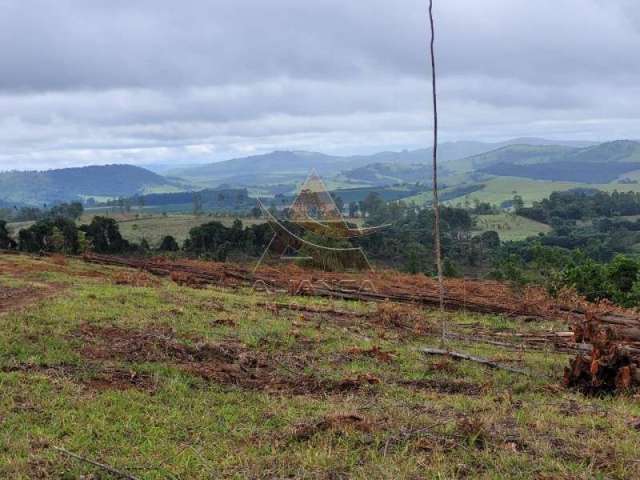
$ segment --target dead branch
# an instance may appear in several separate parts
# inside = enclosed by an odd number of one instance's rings
[[[330,308],[316,308],[308,306],[290,303],[280,302],[257,302],[256,306],[274,310],[287,310],[306,313],[333,315],[345,317],[364,318],[370,315],[370,313],[355,312]]]
[[[529,372],[497,363],[484,358],[472,356],[467,354],[441,349],[425,348],[420,350],[424,355],[438,355],[450,357],[455,359],[472,361],[489,367],[495,369],[499,369],[515,373],[530,376]]]
[[[132,475],[128,473],[120,471],[108,465],[91,460],[69,451],[63,448],[54,446],[52,448],[57,451],[63,454],[83,462],[99,468],[116,476],[119,478],[127,480],[140,480],[139,478]]]

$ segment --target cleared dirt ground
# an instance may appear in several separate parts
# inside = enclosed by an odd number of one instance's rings
[[[450,358],[424,356],[419,349],[440,346],[440,316],[427,305],[378,301],[353,301],[279,289],[263,292],[237,281],[215,285],[132,269],[86,263],[80,260],[0,255],[0,478],[118,478],[86,460],[98,462],[141,479],[183,478],[534,478],[543,479],[640,478],[640,406],[634,391],[618,396],[588,397],[563,387],[562,372],[577,348],[565,339],[570,315],[540,306],[525,308],[530,314],[480,314],[462,310],[447,312],[448,347],[528,371],[525,376]],[[499,289],[495,298],[484,301],[500,304],[519,295]],[[491,284],[469,289],[477,297],[488,294]],[[520,297],[523,306],[537,297],[531,292]],[[428,283],[414,283],[413,288],[427,291]],[[59,448],[80,455],[85,461],[60,452]]]

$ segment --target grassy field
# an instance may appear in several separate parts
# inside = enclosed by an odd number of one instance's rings
[[[540,233],[547,233],[551,231],[551,227],[542,223],[509,213],[502,213],[494,215],[480,215],[476,216],[476,226],[479,232],[491,231],[495,231],[499,234],[501,241],[512,241],[523,240],[529,237],[538,235]]]
[[[485,188],[467,195],[470,202],[477,200],[499,206],[506,201],[512,200],[516,194],[522,197],[526,205],[530,205],[534,202],[547,198],[552,192],[581,188],[596,189],[608,192],[618,191],[623,192],[633,191],[640,192],[640,184],[623,184],[615,182],[606,184],[592,184],[565,182],[557,182],[533,180],[524,178],[510,177],[495,177],[485,180],[480,180],[473,183],[484,184]],[[442,190],[441,194],[446,194],[446,192],[455,189],[458,183],[468,179],[464,176],[451,177],[444,181],[450,187]],[[413,202],[420,205],[431,201],[431,194],[427,192],[417,196],[409,197],[404,201]],[[453,206],[464,203],[465,197],[459,197],[443,203]]]
[[[121,233],[125,239],[138,243],[145,237],[152,247],[157,246],[166,235],[171,235],[181,244],[188,237],[190,229],[209,222],[218,221],[227,226],[231,226],[235,219],[235,217],[226,216],[222,217],[214,217],[206,215],[197,216],[188,214],[181,214],[177,215],[155,215],[150,217],[130,218],[123,218],[119,219],[119,225]],[[245,226],[263,222],[264,221],[251,218],[244,218],[240,219]]]
[[[229,216],[215,216],[203,215],[197,216],[190,214],[174,214],[164,215],[157,213],[153,214],[132,212],[133,213],[111,213],[106,215],[117,220],[119,225],[120,231],[124,238],[138,244],[144,237],[152,247],[157,247],[165,235],[171,235],[181,244],[188,237],[190,229],[209,222],[218,221],[229,227],[237,217]],[[14,237],[20,229],[31,227],[34,222],[18,222],[7,224]],[[89,224],[94,216],[94,213],[88,212],[83,215],[77,224]],[[244,226],[263,222],[263,220],[248,218],[241,218]]]
[[[505,201],[512,200],[516,194],[521,196],[526,205],[531,205],[534,201],[538,201],[547,197],[555,191],[562,191],[577,188],[599,188],[596,186],[589,186],[584,184],[564,182],[557,182],[539,181],[527,179],[511,177],[496,177],[483,183],[487,186],[482,190],[472,193],[469,197],[472,202],[476,199],[482,202],[499,205]]]
[[[227,226],[231,226],[237,217],[231,216],[210,216],[206,214],[198,216],[190,214],[173,214],[163,215],[159,213],[150,214],[144,211],[137,212],[135,210],[129,213],[111,212],[105,215],[118,221],[120,231],[124,238],[139,244],[144,237],[152,247],[156,248],[166,235],[171,235],[181,244],[188,238],[190,229],[209,222],[218,221]],[[27,228],[36,222],[17,222],[7,224],[14,237],[20,229]],[[77,224],[88,224],[97,213],[88,211],[78,220]],[[244,227],[265,222],[264,219],[246,218],[240,218]],[[364,225],[364,219],[350,219],[349,222],[360,226]]]
[[[633,396],[590,398],[565,390],[558,381],[569,356],[553,351],[512,350],[477,342],[451,342],[450,347],[530,370],[531,377],[487,369],[474,363],[423,357],[418,348],[439,345],[438,317],[433,311],[409,309],[416,327],[409,330],[356,315],[381,308],[364,303],[269,295],[244,289],[192,289],[134,271],[88,265],[77,260],[47,259],[0,254],[0,479],[112,478],[104,470],[63,453],[60,448],[144,479],[267,478],[389,478],[452,478],[623,479],[640,477],[640,433],[633,426],[640,415],[640,406]],[[471,336],[474,331],[519,332],[567,329],[566,325],[457,313],[446,316],[450,331]],[[338,312],[314,314],[269,306],[276,301]]]
[[[505,201],[513,199],[514,195],[517,194],[521,196],[526,204],[530,205],[534,202],[546,198],[552,193],[556,191],[564,191],[577,188],[583,188],[596,189],[608,192],[618,191],[625,192],[631,191],[640,192],[640,184],[622,184],[618,183],[598,184],[590,184],[563,182],[540,181],[521,178],[509,177],[496,177],[490,180],[482,182],[487,186],[484,189],[473,193],[469,195],[470,200],[478,199],[480,201],[498,205]],[[463,199],[457,199],[451,203],[456,203]]]

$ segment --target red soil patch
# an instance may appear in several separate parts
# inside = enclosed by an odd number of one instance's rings
[[[159,285],[159,280],[151,275],[141,271],[129,272],[131,271],[120,271],[122,272],[117,272],[112,275],[112,281],[117,285],[126,285],[134,287],[154,287]]]
[[[0,369],[4,373],[20,372],[26,374],[38,374],[53,378],[67,379],[81,385],[92,391],[116,390],[123,391],[131,389],[136,389],[151,392],[156,391],[156,385],[153,378],[149,375],[129,370],[114,368],[107,368],[101,369],[95,366],[87,367],[81,367],[74,365],[63,364],[50,366],[46,365],[20,364],[13,367],[5,367]]]
[[[56,255],[45,257],[29,257],[25,255],[18,256],[11,254],[0,254],[0,272],[9,274],[19,278],[23,278],[35,273],[61,273],[73,276],[89,278],[109,278],[107,273],[95,270],[83,270],[74,268],[69,265],[67,257],[60,255]],[[16,258],[28,259],[28,262],[17,262],[12,260]]]
[[[326,431],[341,432],[356,431],[368,433],[372,431],[373,427],[372,423],[362,416],[357,414],[333,414],[316,421],[308,423],[300,423],[294,427],[292,438],[299,441],[305,441],[310,439],[318,433]]]
[[[21,309],[37,302],[43,299],[51,296],[63,287],[55,285],[49,285],[45,287],[36,287],[32,286],[20,287],[8,287],[0,284],[0,314]]]
[[[384,351],[379,346],[375,346],[369,349],[363,349],[356,347],[351,348],[347,350],[346,354],[351,357],[352,356],[363,356],[376,359],[378,361],[384,363],[391,363],[395,359],[395,355],[391,352]]]
[[[88,388],[98,391],[111,390],[118,390],[122,391],[132,389],[132,388],[149,392],[154,392],[157,386],[153,378],[149,375],[136,372],[131,370],[115,369],[108,369],[99,372],[83,382]]]
[[[312,375],[297,373],[271,355],[262,352],[250,350],[238,342],[231,340],[221,343],[206,343],[197,339],[189,344],[177,338],[172,330],[167,328],[149,328],[145,330],[131,330],[118,327],[98,327],[84,324],[76,334],[83,342],[80,352],[86,358],[93,360],[115,360],[131,362],[161,362],[173,365],[190,374],[215,383],[256,390],[285,392],[291,394],[341,393],[358,390],[368,385],[379,383],[378,379],[368,376],[335,380],[320,379]],[[285,369],[289,374],[282,373]]]
[[[450,380],[426,379],[421,380],[401,381],[399,385],[421,390],[433,391],[444,394],[460,394],[472,396],[476,396],[482,394],[484,390],[483,386],[473,383],[464,381]]]

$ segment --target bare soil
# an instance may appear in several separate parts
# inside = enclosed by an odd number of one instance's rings
[[[277,391],[295,395],[350,392],[379,383],[379,379],[368,375],[336,380],[321,379],[313,375],[302,373],[298,366],[290,366],[264,352],[251,350],[234,339],[219,343],[210,343],[197,339],[178,339],[172,329],[155,327],[144,330],[132,330],[113,326],[101,327],[84,324],[74,336],[82,342],[80,352],[83,357],[92,361],[124,361],[134,363],[159,362],[176,366],[184,372],[218,384],[263,391]]]

